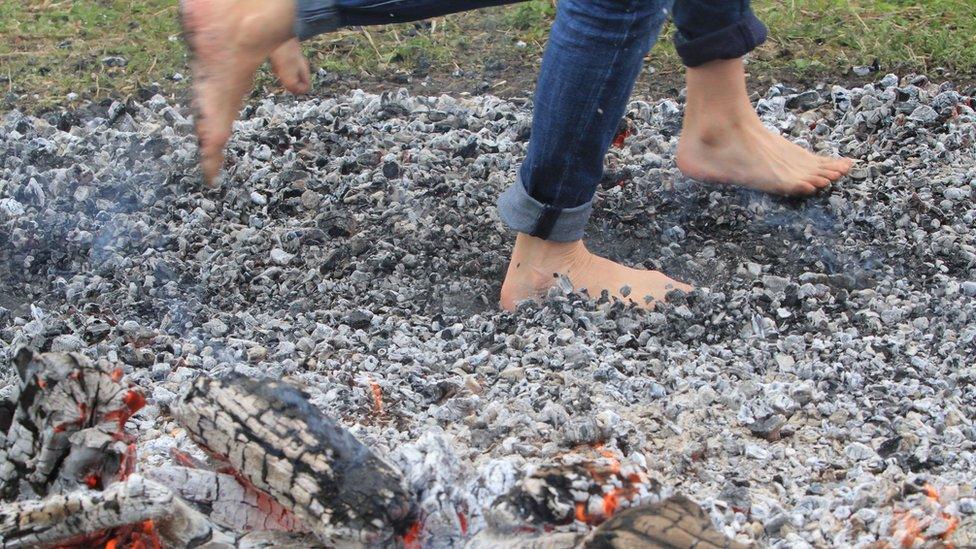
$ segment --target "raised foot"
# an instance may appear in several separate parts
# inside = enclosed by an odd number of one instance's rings
[[[291,39],[280,46],[271,53],[270,60],[273,72],[285,88],[290,92],[297,95],[301,95],[309,92],[311,88],[311,73],[309,64],[302,52],[299,41],[295,39]]]
[[[707,130],[685,128],[679,141],[676,158],[678,168],[688,177],[712,183],[733,184],[777,195],[809,195],[825,188],[845,175],[854,162],[847,158],[831,158],[814,154],[766,128],[757,120],[740,126],[733,125],[712,127]]]
[[[658,271],[643,270],[627,267],[591,253],[581,242],[565,243],[550,242],[519,233],[511,261],[501,290],[500,305],[503,310],[514,310],[518,302],[543,296],[556,283],[556,275],[564,275],[572,282],[574,289],[585,289],[590,296],[597,297],[605,290],[611,297],[632,302],[642,308],[653,309],[656,302],[664,300],[667,293],[673,290],[692,291],[693,287],[670,278]]]
[[[192,91],[195,125],[200,147],[200,161],[205,181],[212,185],[223,163],[223,152],[244,97],[251,90],[256,70],[269,55],[290,38],[290,25],[293,15],[294,5],[287,2],[259,2],[255,0],[181,0],[180,14],[184,37],[191,53]]]

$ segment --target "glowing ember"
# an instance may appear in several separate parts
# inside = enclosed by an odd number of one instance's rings
[[[383,415],[384,411],[381,387],[371,378],[369,378],[369,384],[371,389],[373,400],[374,407],[378,415]]]
[[[622,490],[618,489],[605,495],[603,502],[603,513],[605,517],[610,517],[617,509],[619,505],[618,496],[618,492],[622,492]]]
[[[898,541],[901,547],[908,548],[933,542],[937,539],[942,541],[941,546],[951,549],[955,546],[949,540],[959,524],[959,519],[941,510],[942,504],[940,491],[934,486],[926,482],[922,489],[928,505],[939,510],[930,512],[928,516],[918,517],[910,511],[894,511],[897,519],[893,528],[893,535]]]
[[[422,525],[419,521],[411,525],[411,526],[407,532],[403,537],[403,543],[404,549],[420,549],[421,545],[420,540],[421,529]]]
[[[626,119],[622,119],[618,126],[618,130],[613,139],[612,144],[613,148],[623,148],[625,141],[632,133],[630,122]]]
[[[190,468],[201,468],[205,465],[189,454],[180,450],[173,448],[171,451],[171,455],[177,464]]]
[[[125,408],[109,411],[104,415],[103,420],[114,420],[118,422],[120,431],[124,426],[126,421],[146,404],[146,398],[141,392],[134,390],[129,390],[124,396],[123,401]]]
[[[915,542],[919,539],[923,529],[918,520],[906,513],[903,520],[902,528],[904,533],[901,539],[901,547],[908,548],[914,546]]]
[[[139,524],[117,529],[114,537],[105,542],[104,549],[162,549],[161,541],[155,531],[155,525],[151,519]],[[78,545],[74,547],[86,547],[83,545]]]
[[[586,505],[584,502],[576,502],[575,507],[575,519],[581,522],[587,522],[588,516],[587,518]]]

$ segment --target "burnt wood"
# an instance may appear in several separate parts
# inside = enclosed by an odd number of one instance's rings
[[[659,503],[627,509],[613,516],[593,532],[582,545],[580,549],[747,549],[751,546],[729,540],[714,528],[708,516],[695,502],[684,496],[671,497]]]
[[[16,354],[14,362],[21,379],[14,401],[15,407],[10,418],[4,420],[8,425],[5,444],[0,451],[0,498],[9,500],[18,496],[25,481],[40,497],[52,492],[67,492],[81,487],[100,488],[124,477],[132,468],[132,448],[122,428],[127,419],[144,405],[145,400],[140,391],[123,382],[123,365],[103,360],[93,362],[79,353],[52,353],[36,354],[22,349]]]
[[[400,472],[368,449],[347,431],[311,404],[308,395],[292,385],[272,380],[252,380],[237,374],[223,379],[199,378],[174,408],[174,415],[197,443],[232,466],[236,472],[293,512],[324,542],[345,545],[385,543],[406,532],[415,520],[412,502]]]
[[[171,513],[174,495],[165,487],[136,475],[131,475],[127,480],[115,483],[104,491],[99,491],[84,489],[74,492],[49,496],[41,500],[30,500],[0,505],[0,546],[4,549],[31,548],[43,547],[78,538],[94,533],[158,518]]]

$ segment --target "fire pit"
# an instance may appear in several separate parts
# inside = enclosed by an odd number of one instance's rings
[[[175,417],[212,460],[209,465],[175,451],[176,465],[135,472],[136,455],[125,422],[146,403],[139,390],[126,383],[123,365],[103,361],[93,362],[76,353],[35,354],[21,350],[15,362],[22,381],[6,429],[7,448],[2,454],[2,490],[7,502],[0,511],[0,540],[4,548],[43,546],[129,548],[194,546],[202,542],[219,542],[245,548],[264,543],[315,543],[308,533],[329,546],[422,546],[424,525],[401,473],[309,403],[309,396],[288,383],[232,375],[219,380],[200,376],[188,389],[173,410]],[[688,498],[673,498],[657,503],[660,486],[630,464],[623,464],[610,452],[595,447],[601,461],[570,460],[534,471],[484,511],[490,526],[469,541],[474,548],[492,543],[593,547],[693,547],[704,542],[716,547],[739,547],[714,530],[707,516]],[[589,537],[574,533],[549,535],[554,526],[604,524]]]
[[[851,175],[817,196],[793,200],[689,181],[673,165],[684,100],[678,93],[632,101],[609,161],[587,233],[593,251],[690,281],[699,289],[648,312],[578,295],[564,279],[544,299],[510,314],[496,309],[512,236],[495,214],[496,196],[514,180],[528,141],[532,107],[529,99],[356,91],[301,100],[261,97],[245,109],[227,151],[234,161],[221,190],[206,189],[191,175],[197,146],[187,108],[163,96],[75,105],[37,116],[15,110],[0,115],[0,413],[5,451],[22,448],[1,463],[5,508],[58,496],[140,493],[150,481],[170,490],[179,513],[149,520],[163,545],[181,530],[196,539],[283,546],[321,544],[311,519],[233,462],[208,456],[176,416],[190,388],[206,379],[223,386],[235,375],[292,384],[308,395],[309,404],[400,475],[416,521],[401,538],[426,547],[458,547],[483,539],[568,546],[609,523],[603,510],[618,506],[611,518],[683,495],[696,502],[723,537],[773,547],[976,545],[976,430],[971,412],[976,378],[976,201],[976,89],[935,75],[877,75],[871,83],[831,82],[800,89],[777,83],[762,91],[755,106],[766,124],[806,147],[859,159]],[[116,419],[78,421],[100,399],[68,397],[50,426],[33,419],[38,435],[12,424],[20,395],[53,393],[23,383],[12,358],[22,346],[40,352],[75,352],[107,365],[100,384],[110,387],[113,370],[123,368],[116,399],[98,405],[126,416],[129,390],[146,397],[118,437]],[[141,537],[150,511],[100,523],[133,521]],[[401,537],[381,524],[364,535]],[[144,484],[110,491],[137,475]],[[60,425],[68,437],[40,435]],[[134,472],[120,480],[122,457]],[[923,490],[927,482],[939,493],[935,502]]]

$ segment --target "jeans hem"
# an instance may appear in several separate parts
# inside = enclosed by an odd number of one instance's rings
[[[559,208],[544,204],[529,195],[519,178],[505,191],[500,196],[497,203],[500,218],[512,230],[554,242],[570,242],[581,240],[593,208],[593,201],[571,208]]]
[[[306,40],[318,35],[337,30],[340,25],[338,10],[335,5],[335,0],[296,0],[296,18],[293,29],[295,36],[300,40]]]
[[[689,67],[695,67],[719,59],[733,59],[741,57],[748,53],[766,41],[769,29],[749,10],[741,20],[712,33],[693,39],[689,40],[679,31],[675,32],[674,39],[676,50],[685,65]]]

